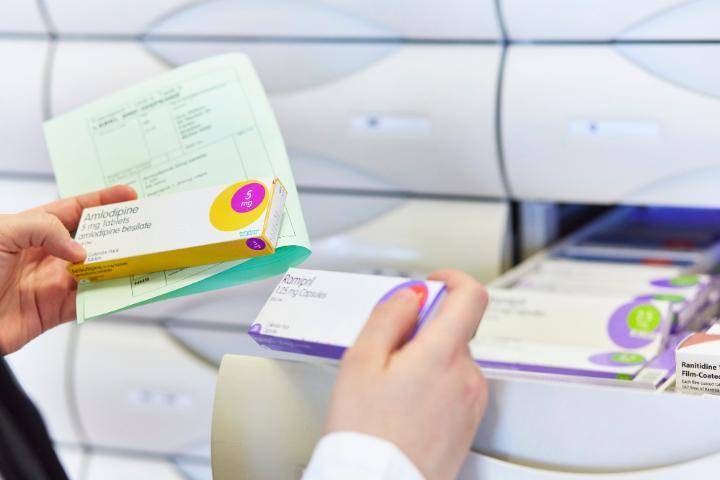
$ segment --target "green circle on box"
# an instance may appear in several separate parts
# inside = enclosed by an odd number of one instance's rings
[[[661,313],[657,308],[651,305],[642,304],[635,307],[628,313],[627,323],[630,330],[643,333],[650,333],[656,329],[660,323],[661,319]]]
[[[684,296],[676,294],[656,294],[653,299],[660,301],[666,301],[672,303],[681,303],[686,301],[686,298]]]
[[[640,364],[645,362],[645,358],[641,355],[634,353],[623,352],[621,353],[615,353],[611,355],[611,361],[622,364],[633,365]]]
[[[670,282],[671,285],[679,287],[688,286],[692,286],[698,284],[699,280],[698,275],[684,275],[671,279]]]

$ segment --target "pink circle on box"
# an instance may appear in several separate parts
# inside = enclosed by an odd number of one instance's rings
[[[246,239],[246,244],[250,249],[260,251],[260,250],[264,250],[266,246],[266,242],[261,239],[257,238],[251,238],[247,240]]]
[[[262,204],[266,194],[265,188],[262,184],[255,182],[245,185],[236,191],[231,200],[231,207],[235,212],[242,213],[246,213],[253,210]]]

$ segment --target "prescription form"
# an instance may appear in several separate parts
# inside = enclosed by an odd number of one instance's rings
[[[61,197],[71,196],[121,183],[133,185],[141,198],[261,177],[278,176],[289,191],[276,254],[270,256],[153,273],[112,280],[80,284],[77,297],[77,320],[81,322],[147,303],[254,281],[285,272],[290,267],[301,263],[310,253],[310,246],[296,187],[280,131],[262,86],[249,59],[243,54],[228,54],[189,64],[46,122],[44,126],[46,139]]]

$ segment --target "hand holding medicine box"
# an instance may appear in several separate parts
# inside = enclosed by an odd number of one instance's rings
[[[444,296],[445,286],[442,282],[411,280],[406,278],[296,269],[290,269],[280,282],[250,328],[249,333],[257,343],[274,350],[331,358],[340,358],[347,347],[353,344],[362,329],[375,306],[387,300],[398,291],[408,288],[416,293],[421,306],[417,329],[430,320]]]
[[[507,370],[591,378],[633,380],[660,351],[670,328],[670,304],[664,301],[636,300],[630,297],[569,296],[530,291],[490,289],[490,302],[476,335],[469,344],[473,357],[481,366]],[[443,283],[392,277],[292,269],[282,279],[250,328],[249,333],[259,344],[274,350],[338,359],[347,347],[353,344],[374,307],[402,288],[410,288],[418,292],[422,305],[417,328],[430,321],[445,292]]]
[[[85,209],[82,214],[75,238],[88,252],[84,263],[70,265],[69,270],[77,279],[102,280],[158,271],[201,265],[273,254],[278,240],[287,192],[278,178],[269,177],[218,186]]]
[[[123,182],[134,186],[141,198],[152,198],[229,183],[278,176],[287,192],[280,231],[273,254],[198,266],[80,283],[75,303],[78,324],[141,305],[258,281],[282,274],[290,267],[298,265],[311,254],[311,247],[293,174],[281,133],[267,96],[249,58],[239,53],[221,55],[184,65],[112,94],[45,122],[44,129],[47,145],[61,197],[70,197]],[[172,215],[185,217],[186,212],[174,205]],[[179,236],[194,233],[184,217],[186,226]]]

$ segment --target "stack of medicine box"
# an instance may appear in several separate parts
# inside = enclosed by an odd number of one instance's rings
[[[717,317],[720,298],[720,282],[707,272],[715,271],[720,250],[720,218],[712,211],[679,211],[675,209],[654,209],[623,207],[612,211],[557,246],[549,254],[495,283],[496,287],[531,297],[541,292],[568,306],[578,305],[577,317],[587,317],[587,307],[590,297],[607,299],[608,305],[624,297],[627,303],[618,307],[617,312],[634,304],[640,312],[643,303],[653,303],[660,309],[666,303],[667,313],[666,328],[658,324],[655,332],[663,338],[649,356],[646,344],[642,366],[633,374],[622,374],[617,377],[624,385],[645,388],[659,388],[675,375],[675,347],[691,333],[703,329]],[[568,380],[589,380],[586,372],[579,371],[563,377]],[[530,367],[514,369],[518,375],[542,370]],[[621,337],[618,347],[637,347],[642,341],[624,343]],[[608,322],[607,337],[613,337],[613,322]],[[648,332],[636,332],[640,338]],[[563,335],[553,331],[556,339]],[[640,358],[633,355],[626,359]]]
[[[712,276],[705,274],[685,274],[685,268],[671,265],[661,266],[613,261],[579,260],[550,256],[540,261],[520,276],[499,284],[490,293],[497,300],[514,292],[516,302],[531,304],[535,310],[545,310],[543,327],[551,329],[544,337],[536,336],[534,341],[527,335],[523,344],[503,343],[500,339],[509,337],[508,332],[480,326],[473,354],[487,368],[513,371],[514,375],[551,374],[569,381],[611,382],[642,388],[658,388],[674,375],[674,348],[688,333],[702,328],[717,316],[719,284]],[[600,348],[601,340],[612,342],[613,348],[589,356],[590,362],[616,367],[612,376],[613,369],[571,368],[562,370],[546,368],[551,358],[541,359],[534,342],[552,345],[555,356],[561,357],[565,345],[572,351],[582,344]],[[529,314],[518,308],[500,311],[505,328],[526,328],[518,318]],[[565,332],[572,328],[572,322],[585,322],[584,332],[594,331],[594,337],[579,341],[579,337],[568,337]],[[531,351],[538,358],[537,362],[497,361],[500,350],[506,358],[528,358]],[[484,322],[492,322],[491,314],[501,309],[495,305],[488,309]],[[556,321],[558,316],[567,317],[567,323]],[[656,319],[652,318],[655,311],[660,312]]]
[[[664,387],[675,372],[674,349],[691,331],[699,329],[717,315],[718,282],[703,269],[713,243],[703,239],[703,248],[665,249],[635,240],[625,247],[617,245],[619,234],[612,234],[613,248],[594,249],[591,256],[578,251],[587,246],[573,239],[507,273],[489,287],[490,302],[469,347],[473,358],[488,372],[511,376],[552,378],[556,380],[654,389]],[[292,269],[282,280],[248,332],[259,344],[272,349],[338,359],[356,339],[373,307],[401,288],[414,290],[423,306],[417,328],[419,332],[433,321],[437,305],[442,310],[443,287],[435,282],[398,278]]]
[[[654,289],[646,290],[641,279],[668,272],[668,268],[610,264],[608,269],[617,280],[631,278],[639,287],[626,293],[563,293],[530,288],[489,288],[490,303],[476,333],[469,343],[472,356],[485,370],[513,376],[551,376],[558,380],[620,385],[643,388],[656,388],[669,378],[674,370],[673,346],[684,337],[671,332],[684,309],[675,307],[679,304],[694,305],[713,286],[705,276],[681,276],[669,285],[657,281]],[[373,308],[401,289],[414,291],[422,308],[416,330],[422,335],[423,329],[436,320],[433,314],[442,306],[444,286],[438,282],[346,273],[291,269],[283,278],[249,330],[250,335],[261,345],[276,350],[337,359],[356,339]],[[575,286],[570,270],[600,268],[599,264],[553,259],[546,259],[541,266],[557,273],[561,283],[570,277],[570,284]],[[689,301],[680,301],[678,291],[686,295]],[[582,273],[590,279],[599,277]]]

